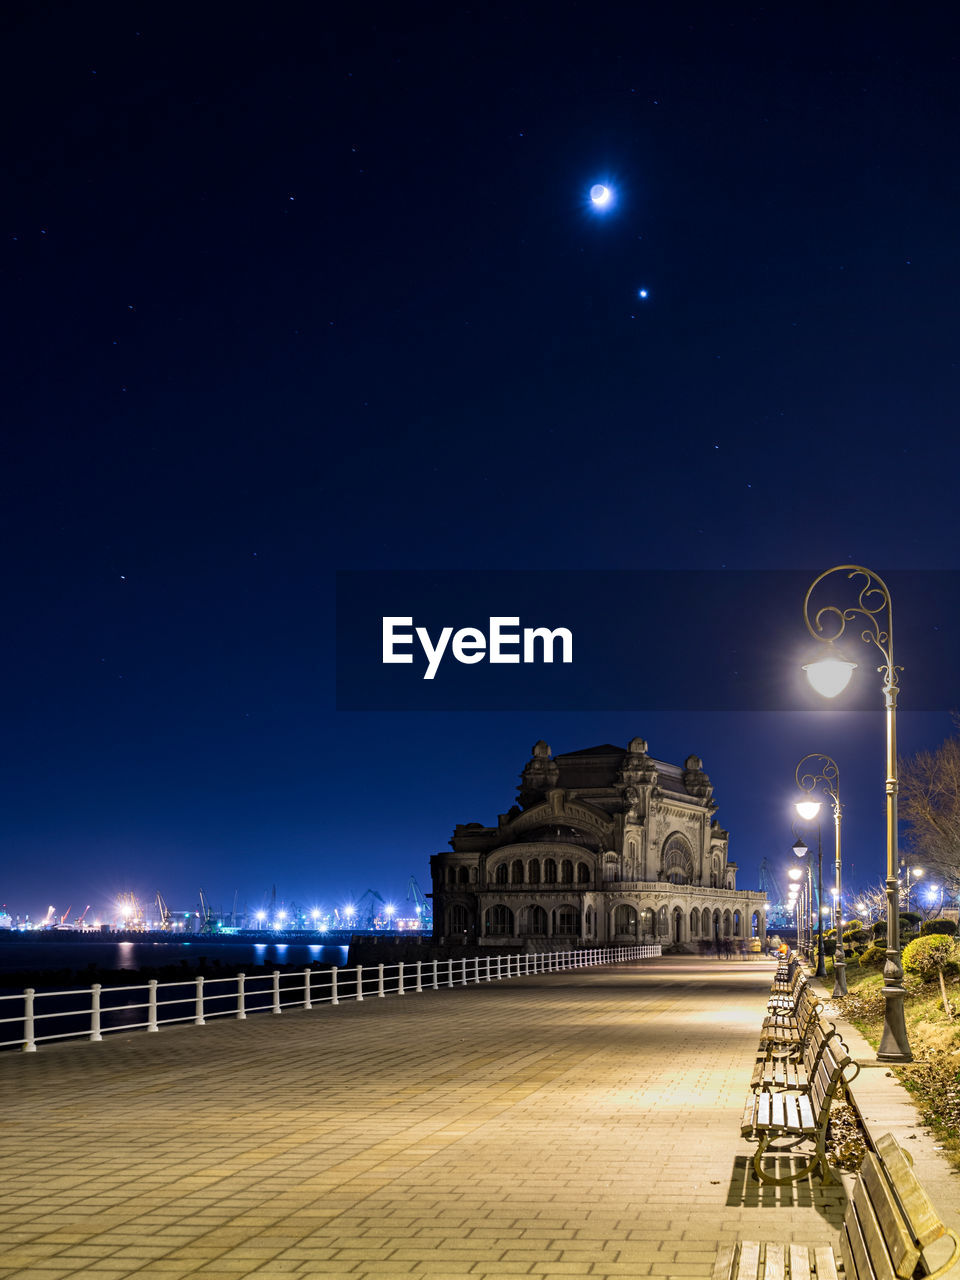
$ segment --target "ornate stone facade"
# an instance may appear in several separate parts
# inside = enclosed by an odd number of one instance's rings
[[[449,850],[431,858],[435,939],[479,944],[521,943],[533,946],[587,946],[618,942],[662,942],[694,951],[704,941],[714,944],[717,938],[765,938],[764,894],[736,889],[736,864],[728,860],[728,834],[714,818],[713,788],[698,756],[689,756],[682,768],[650,757],[644,739],[635,737],[625,749],[610,744],[553,756],[547,743],[539,741],[522,773],[517,803],[491,828],[475,822],[456,826]]]

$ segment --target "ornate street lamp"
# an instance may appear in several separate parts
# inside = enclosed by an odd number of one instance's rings
[[[810,753],[801,760],[796,769],[797,786],[805,796],[811,796],[818,789],[830,799],[834,816],[835,853],[834,922],[836,931],[837,945],[834,957],[834,998],[847,994],[845,956],[842,942],[841,873],[841,845],[840,838],[841,808],[839,796],[839,772],[837,764],[828,756],[821,753]],[[814,817],[819,810],[820,804],[811,800],[800,800],[795,806],[801,818]],[[809,807],[816,803],[815,811]]]
[[[818,869],[817,892],[817,956],[815,976],[826,977],[824,958],[822,906],[822,842],[820,838],[820,825],[818,821]],[[800,837],[791,848],[796,856],[803,857],[809,853],[809,849]],[[807,862],[807,872],[810,910],[812,913],[812,873],[810,863]],[[812,936],[812,915],[810,915],[811,927],[810,949],[812,962],[813,941]],[[819,811],[819,803],[812,802],[805,807],[810,808],[812,804],[817,805],[812,817]]]
[[[856,665],[838,651],[834,643],[843,636],[847,623],[860,616],[866,624],[860,634],[863,642],[875,644],[884,661],[878,670],[882,674],[886,724],[887,940],[884,974],[884,1025],[877,1057],[880,1061],[906,1062],[913,1061],[905,1023],[903,1003],[905,995],[900,949],[898,879],[899,864],[897,802],[896,706],[899,689],[898,673],[902,668],[895,666],[892,635],[892,601],[886,583],[870,569],[855,565],[836,565],[818,576],[807,591],[803,607],[804,620],[810,635],[827,646],[824,658],[804,666],[812,686],[825,696],[834,697],[845,688]],[[848,579],[864,578],[854,604],[843,608],[826,604],[811,616],[811,597],[819,585],[833,573],[844,573]],[[828,617],[833,635],[824,635],[823,618]]]

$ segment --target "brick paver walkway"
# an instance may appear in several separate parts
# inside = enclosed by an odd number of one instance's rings
[[[739,1122],[772,970],[770,963],[668,958],[352,1004],[113,1037],[99,1044],[73,1043],[0,1058],[3,1117],[0,1139],[0,1277],[212,1277],[437,1278],[709,1276],[717,1244],[740,1236],[834,1242],[843,1195],[808,1184],[762,1190],[746,1176],[750,1148],[739,1138]]]

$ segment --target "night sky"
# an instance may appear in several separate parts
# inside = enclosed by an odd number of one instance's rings
[[[492,822],[513,803],[517,776],[541,736],[558,752],[645,735],[653,756],[679,763],[696,752],[711,776],[742,887],[756,888],[760,858],[786,864],[794,765],[808,751],[828,751],[841,765],[853,883],[883,876],[883,706],[877,677],[875,711],[719,712],[704,682],[702,711],[623,711],[345,712],[334,708],[334,571],[353,569],[821,570],[844,561],[869,565],[895,585],[910,569],[958,569],[958,51],[946,5],[911,13],[867,6],[576,5],[184,7],[137,4],[14,6],[4,16],[3,382],[4,680],[0,898],[13,913],[100,909],[121,889],[192,909],[201,886],[213,905],[259,907],[270,897],[328,908],[372,888],[402,904],[411,874],[429,891],[428,860],[461,821]],[[949,707],[911,710],[910,673],[923,667],[922,623],[902,661],[901,748],[933,746],[950,732]],[[662,625],[700,632],[706,653],[719,637],[693,599]],[[804,637],[798,598],[794,615],[769,620],[770,635]],[[588,194],[599,181],[617,196],[598,216]]]

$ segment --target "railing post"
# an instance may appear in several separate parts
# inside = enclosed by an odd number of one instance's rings
[[[196,980],[196,991],[195,1014],[194,1021],[195,1025],[205,1025],[203,991],[204,979],[203,975],[199,975]]]
[[[477,985],[481,981],[480,976],[480,960],[479,956],[474,956],[474,980]]]
[[[91,1016],[91,1028],[90,1041],[102,1041],[101,1028],[101,1009],[100,1005],[101,991],[101,984],[97,983],[92,985],[91,990],[92,999]]]
[[[304,971],[305,990],[304,997],[304,1009],[312,1009],[311,996],[311,970],[308,966]]]
[[[398,988],[397,995],[405,995],[404,978],[404,963],[401,959],[399,963],[398,978]]]
[[[384,963],[378,963],[378,998],[384,998],[385,994],[384,987]]]
[[[339,1005],[338,990],[338,966],[332,966],[331,975],[331,1005]]]
[[[416,993],[422,993],[422,961],[418,960],[416,963]]]
[[[434,959],[432,962],[432,969],[433,973],[432,988],[437,991],[438,987],[438,960]]]
[[[34,1003],[35,989],[27,988],[24,992],[24,1039],[23,1052],[36,1052]]]
[[[452,988],[454,984],[453,981],[453,959],[449,958],[447,964],[447,984],[448,988]]]
[[[245,973],[241,972],[237,975],[238,986],[237,993],[237,1020],[246,1020],[245,999]]]
[[[363,966],[359,964],[356,967],[356,979],[357,983],[356,998],[358,1002],[363,1001],[364,997],[362,987],[362,976]]]
[[[496,963],[497,967],[496,978],[499,982],[502,978],[501,965],[501,956],[498,954],[496,957]]]
[[[485,958],[485,982],[491,982],[491,967],[489,954]]]
[[[273,970],[273,1004],[272,1011],[275,1016],[281,1014],[280,993],[280,988],[279,984],[280,974],[280,970]]]
[[[467,986],[467,961],[466,957],[462,957],[462,961],[461,986]]]
[[[155,978],[148,981],[148,1024],[146,1030],[149,1032],[158,1032],[157,1015],[157,990],[158,982]]]

